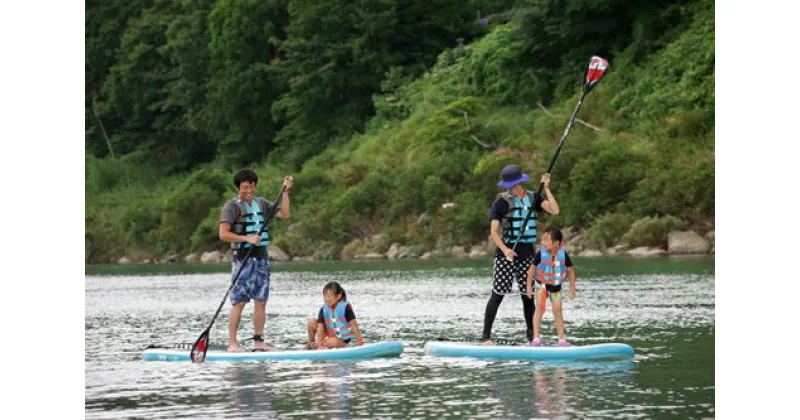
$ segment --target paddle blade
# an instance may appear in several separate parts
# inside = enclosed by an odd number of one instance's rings
[[[584,91],[588,93],[593,87],[597,85],[607,72],[608,66],[607,60],[597,56],[593,56],[590,60],[585,71],[584,82]]]
[[[190,357],[193,363],[199,363],[204,362],[206,354],[208,347],[208,341],[210,332],[207,328],[200,336],[196,341],[193,346],[191,350]]]

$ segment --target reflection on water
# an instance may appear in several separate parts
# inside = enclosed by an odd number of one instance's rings
[[[576,345],[615,341],[629,343],[638,351],[635,360],[595,362],[520,362],[433,357],[423,353],[424,342],[440,336],[467,337],[479,335],[490,281],[473,269],[453,269],[406,272],[367,271],[332,273],[275,273],[268,311],[269,341],[280,348],[296,348],[305,341],[304,321],[319,309],[318,289],[329,280],[342,282],[355,306],[366,341],[401,340],[407,347],[402,357],[349,362],[305,361],[220,362],[202,364],[141,362],[140,351],[151,343],[192,342],[207,324],[228,282],[225,273],[153,277],[86,277],[86,418],[340,418],[643,418],[662,417],[692,418],[714,417],[714,275],[656,274],[609,276],[602,273],[582,278],[581,297],[565,312],[568,338]],[[495,323],[496,336],[520,340],[526,330],[517,305],[502,305]],[[212,342],[225,341],[226,307],[212,332]],[[248,307],[241,328],[253,328]],[[543,329],[552,330],[552,320],[544,319]],[[680,281],[685,287],[671,287]]]

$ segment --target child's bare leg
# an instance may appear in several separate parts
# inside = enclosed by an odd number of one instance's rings
[[[344,347],[348,344],[338,338],[334,337],[328,337],[324,339],[324,347],[329,348],[339,348]]]
[[[540,338],[541,319],[543,315],[541,305],[536,305],[536,306],[533,318],[533,328],[534,332],[533,335],[534,339]],[[536,292],[535,301],[538,302],[540,298],[538,297],[539,293],[543,293],[543,291]]]
[[[237,333],[239,325],[241,318],[241,314],[243,309],[245,305],[245,302],[239,302],[232,306],[230,313],[229,320],[229,339],[228,352],[241,352],[245,350],[237,344]]]
[[[310,318],[307,324],[308,340],[308,344],[303,348],[308,349],[312,349],[317,347],[317,343],[315,342],[316,338],[317,328],[318,322],[316,318]]]
[[[564,324],[562,308],[562,301],[559,299],[554,299],[552,303],[555,322],[559,342],[560,341],[564,340]]]

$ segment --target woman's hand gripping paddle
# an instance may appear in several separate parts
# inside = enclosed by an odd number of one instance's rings
[[[222,300],[209,325],[201,334],[194,344],[191,350],[190,357],[193,363],[204,362],[209,345],[209,341],[210,331],[228,296],[233,287],[236,283],[246,263],[241,263],[232,280],[231,284],[228,288]],[[266,216],[263,224],[258,231],[255,236],[260,236],[277,212],[281,202],[286,186],[284,185],[281,189],[277,199]],[[244,260],[245,261],[249,258],[252,252],[255,247],[251,246],[248,250]]]

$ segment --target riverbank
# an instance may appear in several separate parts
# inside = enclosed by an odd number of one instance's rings
[[[465,258],[386,260],[375,260],[275,261],[270,264],[272,273],[293,273],[376,272],[381,278],[388,273],[407,271],[443,271],[453,269],[463,270],[490,278],[492,270],[492,260],[488,256],[482,259],[474,258]],[[656,274],[668,272],[694,273],[699,272],[714,274],[715,256],[711,255],[636,257],[618,255],[597,257],[577,257],[573,258],[581,277],[611,270],[619,274],[631,273],[646,274]],[[231,272],[230,261],[215,263],[190,263],[180,262],[168,264],[140,263],[118,264],[114,263],[85,265],[85,276],[117,277],[122,276],[142,276],[224,274],[229,276]]]
[[[426,252],[415,247],[393,243],[385,252],[380,252],[381,235],[376,235],[364,241],[358,239],[346,245],[334,259],[330,255],[320,258],[321,255],[310,250],[309,255],[291,255],[276,245],[271,245],[269,249],[270,261],[282,262],[297,261],[319,261],[330,260],[349,261],[412,260],[470,259],[483,260],[489,258],[495,251],[495,245],[490,241],[469,246],[460,246],[440,247]],[[685,255],[715,255],[715,230],[701,234],[692,230],[671,231],[666,236],[666,246],[634,246],[622,240],[612,246],[601,248],[585,242],[587,232],[563,229],[565,246],[572,255],[579,257],[623,256],[638,257],[680,256]],[[184,255],[178,254],[171,254],[161,259],[153,258],[145,254],[132,257],[121,257],[116,264],[165,264],[188,263],[217,264],[230,262],[230,251],[226,249],[219,249],[200,253],[196,252]]]

